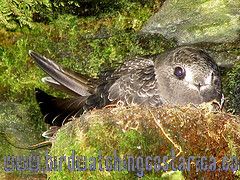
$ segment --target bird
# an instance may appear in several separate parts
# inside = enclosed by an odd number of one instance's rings
[[[98,79],[94,78],[90,78],[81,74],[60,66],[55,62],[31,50],[29,51],[29,55],[33,58],[36,63],[48,76],[41,79],[42,81],[55,88],[73,95],[68,98],[60,98],[50,95],[36,87],[36,98],[45,121],[49,125],[54,132],[65,123],[74,116],[79,116],[85,112],[94,109],[102,108],[108,105],[115,104],[119,102],[126,106],[137,105],[151,107],[159,107],[165,105],[186,105],[190,103],[198,105],[202,103],[214,100],[220,101],[222,96],[222,88],[219,67],[211,56],[205,51],[199,48],[190,46],[180,46],[160,54],[137,57],[125,60],[123,64],[115,70],[107,72],[101,74]],[[48,131],[44,137],[50,136],[53,131]]]

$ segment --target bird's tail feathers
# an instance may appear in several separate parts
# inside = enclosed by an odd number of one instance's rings
[[[37,88],[35,91],[36,91],[36,99],[39,105],[41,111],[44,117],[45,122],[51,126],[61,126],[65,123],[69,121],[71,117],[73,117],[82,114],[84,110],[83,107],[88,96],[82,96],[75,98],[64,98],[66,99],[61,98],[57,98],[53,96],[49,95],[43,91]]]
[[[89,78],[80,74],[63,67],[59,66],[58,64],[47,58],[35,52],[30,50],[29,54],[35,61],[41,69],[47,73],[50,77],[51,78],[48,77],[43,80],[52,86],[65,91],[70,91],[74,94],[80,95],[83,96],[87,96],[92,94],[94,90],[96,85],[94,79]]]

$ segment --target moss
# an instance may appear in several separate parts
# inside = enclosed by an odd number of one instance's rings
[[[165,39],[161,36],[150,35],[144,36],[138,32],[147,20],[160,6],[163,1],[159,0],[149,1],[127,1],[123,0],[120,8],[100,13],[96,16],[79,17],[67,14],[58,15],[50,21],[42,23],[33,22],[35,19],[29,19],[31,28],[27,28],[28,24],[26,21],[22,21],[23,28],[15,28],[16,22],[11,22],[13,32],[0,29],[0,97],[1,101],[18,102],[26,106],[29,112],[28,117],[35,123],[34,126],[40,137],[40,132],[43,128],[42,119],[34,97],[34,88],[39,87],[55,95],[62,95],[52,90],[43,84],[40,79],[45,75],[34,63],[30,58],[28,54],[28,50],[32,49],[46,56],[63,65],[83,74],[93,77],[97,77],[102,71],[116,67],[127,58],[133,57],[137,55],[144,55],[160,53],[174,46],[175,42]],[[126,118],[124,114],[132,114],[129,118],[135,119],[138,114],[144,121],[146,117],[138,113],[139,110],[133,110],[120,109],[118,116],[111,116],[107,118],[104,114],[108,110],[99,111],[95,114],[101,113],[102,119],[106,118],[107,122],[92,124],[86,133],[81,132],[81,127],[77,128],[81,123],[70,123],[60,131],[51,153],[57,155],[71,155],[73,149],[80,155],[84,155],[89,156],[96,155],[101,149],[103,154],[108,154],[116,148],[121,149],[120,155],[128,153],[148,155],[149,154],[169,153],[168,149],[174,146],[163,136],[159,136],[155,128],[142,129],[141,131],[126,129],[124,134],[111,120],[123,120]],[[68,171],[65,165],[65,171],[59,172],[52,172],[48,174],[54,179],[62,178],[62,179],[82,177],[95,179],[102,177],[111,179],[111,175],[117,178],[137,178],[136,173],[122,172],[102,172],[93,172],[81,173]],[[162,177],[168,178],[170,173],[157,172],[144,175],[145,179],[153,179],[162,174]],[[230,93],[235,87],[238,80],[234,74],[234,78],[230,78]],[[198,145],[188,146],[182,141],[181,147],[190,147],[189,153],[195,151],[190,148],[198,148]],[[176,137],[183,137],[181,130],[179,134],[176,128]],[[235,140],[228,143],[224,142],[224,145],[235,144]],[[240,51],[230,48],[231,52],[237,53]],[[198,139],[202,141],[204,146],[205,139]],[[40,18],[41,14],[34,14]],[[178,178],[182,174],[176,173]],[[99,121],[97,117],[93,122]],[[6,147],[5,151],[11,150]],[[190,131],[187,137],[190,138]],[[188,132],[187,127],[184,131]],[[189,144],[194,143],[190,140]],[[13,135],[13,141],[16,141]],[[191,115],[188,120],[192,119]],[[27,23],[25,27],[23,23]],[[174,178],[171,174],[170,178]]]
[[[0,53],[0,97],[1,101],[16,102],[25,105],[29,112],[28,117],[35,123],[34,127],[40,136],[44,128],[41,115],[34,96],[34,88],[39,87],[55,95],[63,95],[53,91],[41,82],[41,78],[44,74],[34,63],[28,54],[28,50],[32,49],[46,56],[63,65],[83,74],[94,77],[100,74],[101,71],[114,68],[120,64],[126,57],[132,57],[136,55],[142,55],[151,53],[162,52],[167,48],[172,46],[171,42],[164,42],[162,37],[143,37],[135,34],[151,14],[152,11],[150,6],[143,6],[138,1],[137,3],[129,2],[125,9],[104,14],[98,17],[90,17],[80,18],[70,15],[59,15],[58,18],[48,24],[31,22],[31,29],[25,27],[14,32],[10,32],[2,29],[0,32],[1,36]],[[81,146],[76,141],[69,144],[62,144],[59,148],[64,150],[67,147],[74,149]],[[13,133],[11,135],[13,142],[18,142]],[[3,151],[10,151],[5,145]],[[69,135],[61,137],[66,140]],[[99,143],[99,148],[102,146]],[[15,150],[13,153],[16,155]]]
[[[43,149],[39,149],[30,151],[29,150],[16,148],[16,147],[20,147],[25,148],[32,145],[44,141],[41,137],[41,131],[37,128],[38,124],[32,120],[30,115],[29,115],[27,107],[23,105],[15,103],[5,103],[1,102],[0,105],[0,157],[2,160],[0,163],[1,167],[0,174],[7,179],[11,178],[9,177],[15,178],[20,177],[18,178],[23,178],[27,175],[33,177],[39,175],[38,178],[43,176],[39,173],[32,173],[28,171],[21,172],[19,171],[13,170],[11,165],[4,165],[4,157],[11,156],[16,156],[14,157],[23,156],[28,157],[33,154],[43,155]],[[4,168],[10,168],[10,172],[4,174]],[[14,146],[11,145],[14,144]]]
[[[97,77],[101,72],[107,69],[111,69],[116,67],[127,57],[133,57],[137,55],[142,55],[162,52],[166,49],[175,45],[170,41],[165,41],[161,36],[157,37],[148,36],[144,37],[135,33],[140,29],[142,25],[151,15],[154,7],[149,4],[143,6],[140,2],[130,2],[126,1],[125,8],[118,11],[105,13],[100,16],[84,17],[80,18],[72,15],[59,15],[58,18],[48,24],[38,23],[34,23],[33,29],[23,28],[18,32],[8,32],[4,30],[0,31],[4,36],[4,41],[2,41],[0,55],[1,59],[0,64],[0,99],[6,101],[13,101],[22,103],[28,106],[34,119],[41,119],[38,108],[34,99],[34,88],[39,87],[55,95],[63,95],[50,89],[42,83],[40,79],[44,74],[41,70],[37,68],[33,61],[28,54],[28,50],[32,49],[46,56],[63,65],[83,74],[93,77]]]
[[[94,110],[86,114],[80,118],[76,119],[62,127],[58,133],[51,149],[51,155],[59,157],[63,155],[71,156],[73,149],[78,156],[97,157],[101,154],[105,158],[109,156],[115,157],[115,155],[123,159],[129,156],[137,157],[158,156],[162,157],[166,155],[171,159],[171,149],[174,149],[176,157],[185,156],[183,157],[196,156],[194,157],[205,156],[208,158],[215,156],[217,163],[217,169],[222,165],[220,163],[223,156],[230,156],[234,155],[239,156],[239,150],[240,136],[239,132],[240,128],[239,124],[240,118],[224,112],[214,112],[209,109],[210,103],[197,107],[192,106],[182,107],[171,107],[155,108],[127,107],[105,108],[101,110]],[[85,178],[92,179],[107,178],[137,178],[138,172],[125,171],[121,172],[115,171],[99,171],[99,164],[97,164],[96,171],[86,171],[82,172],[74,171],[69,171],[66,162],[64,171],[58,172],[52,172],[47,175],[51,178],[60,179],[65,178],[69,179],[74,178],[78,179]],[[164,179],[171,179],[175,176],[178,178],[183,178],[183,174],[185,178],[202,177],[207,178],[225,176],[230,178],[236,176],[231,172],[217,171],[209,173],[202,171],[195,173],[196,165],[193,162],[191,171],[176,172],[170,171],[165,172],[161,171],[151,172],[144,171],[144,179],[152,179],[161,177]],[[101,167],[105,167],[104,161]]]
[[[238,114],[240,113],[240,63],[238,62],[239,63],[235,63],[235,64],[231,71],[228,72],[224,80],[224,84],[226,84],[225,88],[224,88],[226,95],[228,98],[227,104],[230,111],[234,112]]]

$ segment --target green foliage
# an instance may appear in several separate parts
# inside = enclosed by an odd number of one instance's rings
[[[147,6],[153,8],[158,5],[165,1],[166,0],[147,0],[149,1],[143,0],[70,0],[72,1],[66,0],[51,0],[52,8],[53,12],[60,14],[70,14],[80,16],[101,16],[101,14],[108,13],[112,13],[125,9],[135,7],[131,5],[139,5],[139,3],[142,7]]]
[[[140,0],[135,2],[133,2],[126,0],[119,0],[121,1],[113,0],[70,0],[72,1],[64,0],[36,0],[38,1],[30,0],[25,1],[17,0],[2,0],[0,8],[0,27],[5,28],[9,30],[14,30],[25,27],[29,28],[33,28],[35,22],[41,22],[48,23],[53,21],[57,18],[59,14],[70,14],[80,16],[98,16],[103,13],[117,13],[118,10],[125,9],[135,7],[135,5],[141,5],[143,8],[147,6],[153,8],[153,6],[156,2],[154,0],[148,1],[144,1]],[[161,1],[156,4],[161,4]]]
[[[46,12],[50,11],[50,4],[48,0],[36,0],[38,1],[30,0],[25,1],[17,0],[9,0],[11,1],[6,0],[2,0],[1,2],[0,11],[0,27],[6,28],[11,30],[15,30],[16,28],[26,26],[30,28],[34,27],[33,20],[33,16]]]
[[[112,0],[70,0],[72,1],[64,0],[52,0],[53,9],[56,11],[61,13],[62,14],[71,14],[80,16],[85,15],[83,16],[90,15],[96,15],[100,13],[108,11],[108,12],[114,9],[118,9],[122,7],[121,6],[122,1]]]

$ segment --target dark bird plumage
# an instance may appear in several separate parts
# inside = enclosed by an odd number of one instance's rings
[[[53,97],[38,89],[36,91],[36,98],[40,106],[41,111],[45,117],[45,122],[53,126],[60,126],[72,116],[81,114],[85,111],[95,108],[100,108],[110,104],[114,104],[120,101],[125,105],[141,105],[157,107],[163,104],[180,105],[185,105],[189,103],[198,104],[205,102],[211,101],[215,99],[219,101],[221,97],[221,82],[218,67],[211,57],[205,52],[197,48],[184,46],[158,55],[143,57],[137,57],[131,60],[126,61],[123,65],[114,71],[100,77],[98,81],[94,79],[87,78],[77,73],[61,67],[52,61],[32,51],[28,52],[35,61],[50,77],[43,78],[43,81],[54,87],[61,89],[67,92],[70,92],[76,97],[64,99]]]

